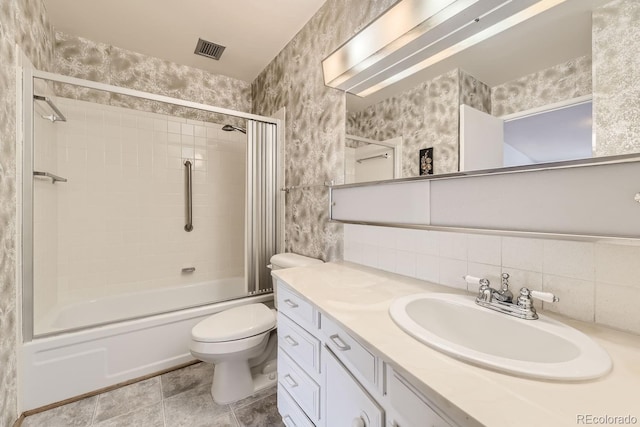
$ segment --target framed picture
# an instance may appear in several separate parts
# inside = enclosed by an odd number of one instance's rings
[[[422,177],[422,175],[433,175],[433,147],[423,149],[419,150],[419,173]]]

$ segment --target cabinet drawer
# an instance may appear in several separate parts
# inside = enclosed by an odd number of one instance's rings
[[[278,314],[278,342],[280,347],[305,370],[319,372],[320,341],[292,321],[284,315]]]
[[[280,282],[278,282],[278,291],[277,296],[278,310],[293,320],[304,328],[310,331],[317,329],[315,319],[316,315],[316,311],[314,307],[300,296],[293,292]]]
[[[327,427],[349,427],[361,425],[368,427],[383,427],[384,421],[384,412],[378,404],[339,361],[330,350],[323,349],[323,362],[326,378],[326,423]]]
[[[371,385],[377,385],[376,366],[376,357],[349,335],[335,322],[329,318],[323,315],[321,318],[321,329],[323,334],[326,338],[326,344],[333,352],[337,357],[353,370],[355,370],[362,376],[363,380]]]
[[[278,410],[286,427],[314,427],[314,425],[297,405],[293,399],[283,387],[279,386],[278,388],[277,399]]]
[[[409,427],[413,426],[436,427],[450,427],[451,425],[435,412],[427,401],[427,399],[411,386],[387,365],[387,393],[392,407],[398,415],[397,419],[394,418],[392,425],[395,427]]]
[[[298,405],[313,422],[318,422],[320,413],[320,389],[318,385],[280,348],[278,356],[278,385],[289,393],[290,395]]]

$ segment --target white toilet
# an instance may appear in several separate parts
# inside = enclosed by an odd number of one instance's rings
[[[191,354],[197,359],[215,365],[214,376],[211,391],[214,400],[220,404],[227,404],[249,396],[259,390],[275,383],[277,379],[276,370],[277,337],[276,332],[276,312],[260,302],[232,308],[213,315],[201,321],[192,329],[190,347]],[[271,256],[271,270],[320,264],[322,261],[292,253],[284,253]],[[276,281],[274,278],[274,304],[277,309],[277,292]]]

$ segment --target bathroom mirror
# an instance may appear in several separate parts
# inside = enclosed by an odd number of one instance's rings
[[[345,184],[364,182],[387,180],[401,177],[402,165],[402,138],[400,137],[390,139],[383,141],[378,141],[354,135],[345,134]]]
[[[564,0],[538,14],[438,61],[412,74],[413,69],[397,69],[387,80],[391,84],[363,97],[347,92],[345,171],[345,183],[392,179],[389,175],[391,156],[366,161],[381,168],[379,175],[370,170],[356,178],[353,172],[359,158],[353,154],[355,137],[367,140],[370,145],[391,140],[400,141],[399,171],[392,178],[407,178],[429,173],[438,174],[489,169],[520,165],[602,157],[640,152],[640,102],[637,97],[640,86],[640,16],[634,0]],[[431,162],[429,170],[423,169],[425,158]],[[378,19],[365,29],[371,31]],[[546,2],[528,1],[535,6]],[[388,11],[408,1],[402,0]],[[379,74],[390,73],[388,68]]]

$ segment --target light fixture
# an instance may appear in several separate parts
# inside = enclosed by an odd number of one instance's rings
[[[369,95],[531,18],[567,0],[442,0],[436,1],[414,0],[402,0],[326,58],[322,62],[325,84],[363,97]]]

